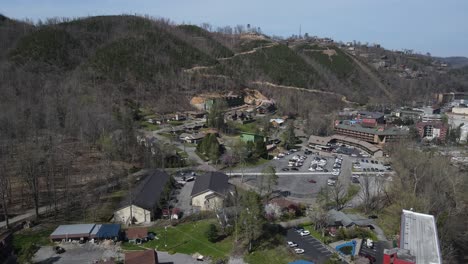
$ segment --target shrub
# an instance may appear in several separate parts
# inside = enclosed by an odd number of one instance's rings
[[[217,240],[218,236],[218,232],[217,228],[215,224],[210,224],[208,227],[208,228],[205,233],[205,235],[210,242],[215,242]]]

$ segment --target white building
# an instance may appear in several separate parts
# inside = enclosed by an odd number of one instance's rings
[[[127,225],[136,224],[149,223],[154,220],[155,213],[160,207],[160,203],[165,187],[170,184],[170,176],[162,170],[153,170],[142,179],[132,190],[127,198],[123,202],[120,208],[115,211],[113,218],[114,222],[119,222]]]
[[[459,141],[462,142],[468,142],[468,123],[460,127],[460,136]]]

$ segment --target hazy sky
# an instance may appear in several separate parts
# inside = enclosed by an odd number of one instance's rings
[[[264,33],[285,36],[298,33],[301,24],[303,33],[307,32],[312,36],[331,37],[336,40],[378,43],[389,49],[409,48],[422,53],[430,52],[434,56],[468,56],[468,0],[271,0],[141,0],[82,0],[78,1],[60,0],[0,0],[0,12],[9,17],[21,19],[26,18],[37,19],[51,17],[79,17],[91,15],[130,14],[135,13],[167,18],[179,23],[183,22],[197,24],[208,22],[214,26],[249,24],[260,27]]]

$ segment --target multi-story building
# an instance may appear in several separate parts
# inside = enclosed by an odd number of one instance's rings
[[[385,249],[383,263],[386,264],[410,264],[423,263],[438,264],[442,263],[436,224],[433,216],[431,215],[413,212],[414,211],[403,210],[401,218],[401,223],[399,247],[391,249]]]
[[[440,121],[433,121],[431,122],[420,122],[416,124],[416,127],[418,131],[421,138],[431,140],[437,138],[443,141],[446,137],[448,129],[446,125]]]
[[[356,122],[350,121],[343,121],[335,123],[335,132],[336,134],[354,138],[374,144],[382,145],[389,142],[393,142],[401,139],[408,136],[409,130],[405,128],[393,127],[380,126],[372,127],[366,127]]]

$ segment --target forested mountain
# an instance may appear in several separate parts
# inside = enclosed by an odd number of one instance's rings
[[[42,205],[67,206],[73,214],[65,215],[70,219],[77,213],[84,219],[95,221],[108,221],[100,218],[99,202],[104,190],[127,184],[125,180],[134,165],[146,164],[150,158],[163,160],[172,149],[166,151],[162,146],[153,156],[137,142],[136,132],[140,125],[142,109],[161,114],[193,110],[189,102],[194,95],[216,91],[237,91],[247,88],[255,88],[275,100],[279,114],[304,117],[306,132],[318,134],[332,124],[330,114],[344,107],[358,105],[372,107],[386,104],[401,105],[419,102],[430,103],[434,92],[468,91],[468,68],[453,68],[428,55],[391,51],[375,46],[334,42],[327,39],[305,37],[282,39],[267,36],[241,26],[211,30],[211,26],[177,25],[167,20],[135,16],[101,16],[76,19],[52,19],[34,24],[27,21],[16,21],[0,15],[0,176],[0,198],[9,210],[18,213],[34,204],[36,210]],[[89,217],[89,204],[93,204],[93,218]]]

